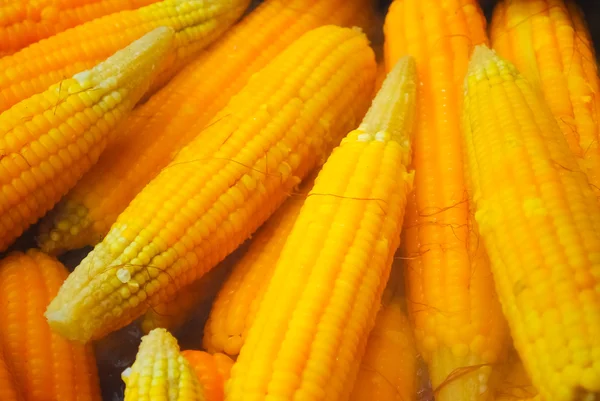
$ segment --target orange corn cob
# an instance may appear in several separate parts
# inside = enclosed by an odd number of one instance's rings
[[[411,325],[405,311],[405,304],[402,275],[402,266],[393,266],[387,286],[383,296],[382,305],[377,315],[374,327],[369,336],[365,353],[360,365],[360,369],[350,397],[350,401],[370,401],[374,400],[383,401],[416,401],[417,367],[417,353]]]
[[[171,160],[173,154],[199,133],[188,129],[192,124],[205,125],[247,82],[249,78],[296,39],[311,29],[327,23],[351,26],[359,23],[369,12],[368,0],[267,0],[233,28],[217,43],[184,70],[166,87],[133,113],[121,130],[118,141],[109,147],[95,166],[41,224],[38,241],[44,251],[56,253],[98,243],[106,234],[119,215],[151,179]]]
[[[178,290],[176,295],[172,300],[152,306],[145,314],[141,322],[142,332],[147,333],[156,328],[164,328],[172,332],[176,331],[192,317],[193,312],[202,306],[205,302],[213,300],[231,270],[228,266],[219,265],[209,271],[199,279],[192,283]],[[226,264],[227,260],[222,263]]]
[[[388,76],[359,128],[350,132],[333,152],[319,173],[282,250],[272,277],[226,387],[228,401],[249,400],[323,400],[334,401],[348,398],[355,376],[353,366],[362,356],[368,335],[374,324],[377,311],[399,240],[407,194],[411,187],[412,175],[406,169],[411,157],[411,135],[415,101],[416,75],[414,60],[408,57],[401,60]]]
[[[438,401],[473,400],[487,400],[490,394],[489,381],[493,365],[498,363],[507,343],[507,329],[494,288],[488,260],[484,247],[479,245],[477,230],[466,195],[460,125],[462,86],[473,44],[486,43],[485,20],[476,0],[394,0],[385,21],[385,56],[388,67],[404,54],[415,55],[420,84],[417,100],[417,119],[414,150],[415,189],[409,200],[405,225],[405,255],[407,259],[407,287],[408,309],[414,324],[418,349],[428,365],[432,383]]]
[[[591,38],[583,16],[575,2],[558,0],[530,0],[528,1],[502,1],[496,6],[491,27],[491,37],[493,46],[499,55],[514,63],[521,73],[542,92],[562,131],[571,150],[578,159],[581,168],[586,174],[596,193],[600,199],[600,80]]]
[[[168,331],[158,328],[143,337],[134,364],[122,374],[122,379],[126,383],[124,401],[201,401],[210,400],[205,393],[204,389],[198,378],[194,369],[185,357],[180,353],[177,341]]]
[[[207,352],[188,350],[181,353],[188,361],[196,373],[199,380],[204,389],[206,401],[222,401],[224,398],[224,382],[228,380],[231,367],[234,362],[227,356],[223,354],[218,354],[212,355]]]
[[[34,223],[50,209],[77,181],[97,159],[109,140],[112,129],[125,118],[138,100],[147,89],[155,71],[171,48],[174,32],[169,28],[158,28],[93,68],[53,85],[47,90],[21,102],[0,115],[0,190],[4,193],[0,200],[0,251],[5,250],[29,225]]]
[[[171,27],[175,30],[174,53],[162,67],[159,75],[156,79],[159,84],[164,83],[169,76],[180,68],[203,48],[214,40],[238,19],[248,5],[249,0],[165,0],[136,10],[128,10],[102,17],[78,26],[36,43],[12,55],[0,59],[0,113],[22,100],[40,92],[63,79],[93,66],[120,49],[154,29],[161,26]]]
[[[496,285],[517,349],[532,380],[543,399],[555,401],[600,400],[600,205],[550,110],[536,89],[523,78],[514,66],[485,47],[479,46],[473,55],[467,78],[463,124],[471,195],[474,201],[476,219],[480,228],[482,240],[489,252]]]
[[[265,224],[254,237],[248,250],[236,265],[214,301],[209,318],[206,324],[203,339],[203,346],[211,352],[223,352],[233,356],[238,355],[248,331],[254,320],[256,313],[270,280],[282,249],[304,202],[304,198],[312,186],[312,182],[307,185],[303,185],[303,189],[299,195],[291,197]]]
[[[93,19],[120,11],[134,9],[154,3],[159,0],[43,0],[39,1],[27,0],[4,0],[0,5],[0,57],[5,56],[42,39]]]
[[[0,400],[5,401],[22,401],[23,399],[17,389],[16,385],[16,381],[10,369],[4,359],[4,358],[0,352]]]
[[[51,331],[43,315],[44,310],[68,275],[66,268],[58,261],[36,250],[31,250],[26,253],[15,252],[10,254],[0,262],[0,341],[10,365],[14,370],[14,375],[19,388],[23,392],[25,401],[42,401],[49,400],[72,401],[100,401],[100,390],[93,347],[70,342]]]
[[[269,217],[303,178],[322,161],[348,128],[355,124],[367,108],[375,76],[374,56],[365,36],[356,29],[325,26],[305,34],[250,80],[206,128],[202,125],[189,128],[204,133],[179,152],[178,156],[138,195],[120,216],[107,235],[72,273],[46,314],[53,328],[69,338],[84,340],[99,337],[134,320],[150,307],[173,298],[178,289],[196,280],[228,255]]]

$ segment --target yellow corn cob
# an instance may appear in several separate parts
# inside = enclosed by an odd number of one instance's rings
[[[226,387],[227,400],[335,400],[348,399],[355,377],[352,365],[362,357],[368,335],[374,324],[377,311],[399,240],[407,193],[411,187],[412,175],[405,170],[411,159],[411,135],[415,101],[416,75],[414,60],[408,57],[401,60],[386,79],[361,125],[345,137],[329,158],[319,173],[282,250],[272,277]]]
[[[541,90],[563,133],[571,150],[578,159],[581,168],[586,174],[595,191],[597,197],[600,197],[600,81],[593,44],[583,16],[574,1],[558,0],[531,0],[527,1],[501,1],[495,8],[491,28],[492,45],[499,55],[514,63],[523,76]]]
[[[149,307],[173,298],[178,289],[196,280],[228,255],[269,217],[307,173],[321,163],[346,130],[358,121],[367,108],[375,76],[374,56],[365,36],[355,29],[325,26],[305,34],[251,79],[209,125],[187,128],[205,132],[179,152],[178,156],[138,195],[120,216],[107,235],[72,273],[46,314],[53,328],[68,337],[86,341],[125,325],[142,314]]]
[[[50,209],[77,181],[97,159],[109,140],[112,129],[125,118],[138,100],[143,94],[172,45],[173,31],[169,28],[158,28],[93,68],[53,85],[47,90],[21,102],[0,115],[0,190],[4,193],[0,200],[0,251],[5,250],[29,225],[34,223]]]
[[[383,296],[381,308],[378,312],[374,327],[369,336],[364,356],[361,362],[359,372],[350,397],[350,401],[370,401],[374,400],[383,401],[416,401],[417,353],[412,328],[405,312],[405,304],[402,275],[402,266],[393,266],[387,286]]]
[[[119,215],[137,194],[171,160],[173,153],[199,133],[188,129],[192,124],[205,125],[246,83],[250,77],[296,39],[309,30],[327,23],[351,26],[361,22],[365,15],[369,15],[369,0],[267,0],[205,53],[185,69],[166,87],[134,112],[120,131],[119,139],[107,149],[97,164],[78,184],[42,223],[38,240],[43,250],[54,253],[98,243],[106,234]]]
[[[42,39],[75,26],[102,16],[111,14],[119,11],[139,8],[159,1],[157,0],[28,0],[5,0],[0,3],[0,57],[5,56]]]
[[[469,191],[475,204],[475,217],[479,225],[483,242],[488,250],[496,285],[515,343],[527,371],[543,399],[555,401],[599,400],[600,394],[600,205],[543,98],[517,71],[514,66],[485,47],[479,46],[473,55],[467,78],[463,124],[470,183]]]
[[[36,250],[31,250],[26,253],[15,252],[10,254],[0,262],[0,342],[4,349],[10,366],[14,368],[14,376],[27,401],[57,400],[64,401],[101,401],[96,363],[92,347],[70,342],[51,331],[43,315],[44,310],[68,275],[66,268],[58,261]]]
[[[156,78],[155,86],[160,86],[173,73],[184,65],[193,56],[232,25],[247,7],[249,0],[165,0],[136,10],[128,10],[102,17],[65,31],[34,44],[12,55],[0,59],[0,113],[18,102],[44,90],[60,80],[91,67],[120,49],[154,29],[161,26],[172,27],[175,32],[174,46],[175,50]]]
[[[125,384],[125,401],[201,401],[208,400],[194,370],[186,358],[180,353],[177,341],[171,334],[164,329],[158,328],[143,337],[134,364],[121,375]]]
[[[209,318],[206,324],[203,339],[203,347],[212,352],[222,352],[234,356],[238,354],[246,336],[248,328],[252,325],[258,308],[269,283],[281,251],[304,202],[304,198],[312,186],[312,182],[302,186],[303,190],[296,196],[291,197],[267,222],[254,237],[248,250],[236,265],[214,301]]]
[[[501,356],[508,343],[506,326],[494,288],[488,259],[484,247],[479,245],[477,230],[466,196],[460,120],[462,85],[473,45],[487,42],[484,18],[476,0],[395,0],[388,13],[384,28],[386,37],[385,49],[386,65],[392,65],[401,55],[415,55],[420,84],[417,100],[417,118],[414,151],[415,189],[409,199],[404,230],[407,268],[407,293],[409,314],[414,323],[417,346],[428,366],[437,401],[474,400],[488,400],[490,395],[489,383],[494,366],[500,362]]]
[[[10,369],[4,359],[4,358],[0,352],[0,400],[5,401],[22,401],[23,399],[17,389],[16,385],[16,381]]]
[[[212,302],[219,289],[232,269],[227,265],[228,260],[209,271],[199,279],[192,283],[178,290],[176,295],[172,300],[152,306],[145,314],[141,322],[142,332],[147,333],[156,328],[165,328],[171,332],[175,332],[191,318],[194,311],[202,307],[205,302]]]
[[[227,356],[223,354],[218,354],[212,355],[202,351],[187,350],[181,353],[188,361],[194,370],[204,390],[206,401],[222,401],[224,398],[224,383],[229,378],[229,374],[233,361]]]

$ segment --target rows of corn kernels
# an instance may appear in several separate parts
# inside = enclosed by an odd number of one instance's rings
[[[600,82],[591,31],[577,3],[563,0],[395,0],[391,2],[367,0],[0,0],[0,401],[139,401],[478,400],[599,401],[600,393]]]

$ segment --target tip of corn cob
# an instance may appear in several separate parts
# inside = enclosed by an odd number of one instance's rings
[[[124,401],[144,399],[150,399],[159,394],[163,395],[164,399],[175,400],[199,401],[205,399],[203,389],[194,370],[188,361],[181,353],[177,341],[166,329],[153,329],[147,336],[143,336],[135,361],[131,367],[123,372],[122,377],[126,384]]]
[[[483,44],[475,47],[470,60],[467,75],[466,77],[475,76],[478,80],[485,77],[488,69],[492,69],[500,71],[507,71],[513,75],[518,73],[515,66],[498,56],[496,52]]]

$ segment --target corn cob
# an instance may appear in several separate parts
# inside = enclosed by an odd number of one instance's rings
[[[229,378],[229,374],[233,361],[227,356],[223,354],[212,355],[202,351],[187,350],[181,353],[188,361],[194,370],[204,390],[207,401],[222,401],[224,398],[224,383]]]
[[[15,386],[16,381],[1,353],[0,354],[0,400],[5,401],[22,401],[23,399],[17,389],[16,384]]]
[[[183,66],[192,57],[226,30],[243,13],[250,0],[165,0],[136,10],[128,10],[102,17],[78,26],[36,43],[12,55],[0,59],[0,113],[22,100],[42,91],[63,79],[93,66],[128,44],[154,29],[161,26],[172,27],[175,32],[174,46],[175,50],[156,78],[154,87],[165,82],[169,76]]]
[[[404,54],[415,55],[420,83],[417,101],[417,119],[414,150],[415,189],[409,200],[405,224],[405,256],[407,260],[407,293],[409,314],[414,323],[417,346],[428,366],[437,401],[462,400],[487,400],[490,394],[489,381],[495,364],[500,363],[502,352],[508,343],[506,326],[494,288],[488,259],[483,246],[479,246],[477,228],[470,212],[471,206],[466,200],[460,122],[462,86],[473,44],[486,43],[485,21],[476,0],[454,0],[441,2],[434,0],[396,0],[392,4],[385,23],[385,56],[388,67]]]
[[[3,195],[0,199],[0,251],[5,250],[29,225],[34,223],[59,200],[97,159],[110,138],[111,130],[124,119],[148,87],[156,69],[171,48],[174,32],[169,28],[158,28],[90,70],[82,72],[51,87],[47,90],[19,103],[0,115],[0,185]]]
[[[269,217],[307,173],[321,163],[346,130],[358,121],[367,108],[375,76],[375,60],[365,36],[355,29],[325,26],[305,34],[251,79],[209,125],[188,128],[204,134],[184,147],[175,159],[139,194],[119,217],[104,240],[87,256],[71,275],[46,313],[52,327],[67,337],[82,340],[99,337],[130,322],[151,306],[173,298],[178,289],[196,280],[228,255]]]
[[[100,401],[100,390],[93,347],[70,342],[51,331],[43,315],[44,310],[68,275],[66,268],[58,261],[36,250],[31,250],[26,253],[15,252],[10,254],[0,262],[0,305],[2,309],[0,316],[0,339],[10,365],[14,370],[14,376],[27,401],[57,400],[64,401]]]
[[[159,400],[178,401],[202,401],[207,400],[204,390],[198,379],[194,370],[186,358],[180,353],[177,341],[170,333],[160,328],[152,331],[143,337],[134,364],[122,374],[122,378],[125,383],[125,392],[124,401],[155,401]]]
[[[312,186],[312,181],[302,188],[299,195],[291,198],[273,215],[254,237],[248,250],[236,265],[214,301],[209,318],[206,324],[203,339],[203,347],[212,352],[223,352],[232,356],[238,355],[248,330],[251,326],[270,280],[281,251],[304,202],[304,198]]]
[[[204,304],[212,301],[230,272],[231,268],[227,264],[227,260],[209,271],[199,279],[192,283],[178,290],[176,296],[171,300],[154,306],[146,312],[141,322],[142,332],[147,333],[156,328],[164,328],[172,332],[178,330],[191,318],[196,310],[201,310]]]
[[[350,397],[350,401],[370,400],[387,401],[411,401],[416,400],[417,354],[412,328],[405,312],[405,307],[402,274],[402,266],[393,266],[387,286],[383,296],[382,305],[377,315],[374,327],[369,336],[364,357],[361,362],[359,372]]]
[[[471,195],[475,206],[475,217],[479,225],[483,242],[488,250],[498,293],[508,320],[517,350],[533,382],[543,399],[555,401],[598,400],[600,394],[600,206],[551,112],[539,92],[522,77],[514,66],[485,47],[479,46],[473,55],[467,78],[463,124]]]
[[[119,215],[143,187],[171,160],[172,154],[194,137],[198,132],[187,129],[194,123],[204,125],[244,86],[250,77],[297,38],[311,29],[327,23],[350,26],[361,22],[365,15],[369,15],[369,0],[267,0],[225,35],[221,40],[179,74],[167,87],[135,111],[121,130],[118,141],[109,147],[95,166],[41,224],[38,241],[44,251],[56,253],[98,243],[106,234]]]
[[[10,0],[0,2],[0,57],[8,55],[42,39],[93,19],[120,11],[134,9],[154,3],[159,0],[73,0],[69,1],[59,0],[44,0],[40,1],[24,0]]]
[[[571,150],[578,159],[581,168],[586,174],[597,195],[600,199],[600,80],[591,38],[583,16],[575,2],[559,0],[531,0],[526,2],[512,1],[501,1],[495,9],[491,26],[491,37],[493,46],[499,55],[514,63],[524,77],[541,90],[563,133]]]
[[[385,81],[361,125],[345,137],[329,158],[319,173],[282,250],[272,277],[226,387],[227,399],[231,401],[268,399],[287,400],[295,399],[330,400],[347,399],[355,377],[352,365],[361,358],[368,335],[374,324],[377,311],[399,240],[407,193],[411,187],[412,175],[405,168],[410,163],[412,122],[414,113],[416,78],[414,60],[408,57],[401,60]]]

